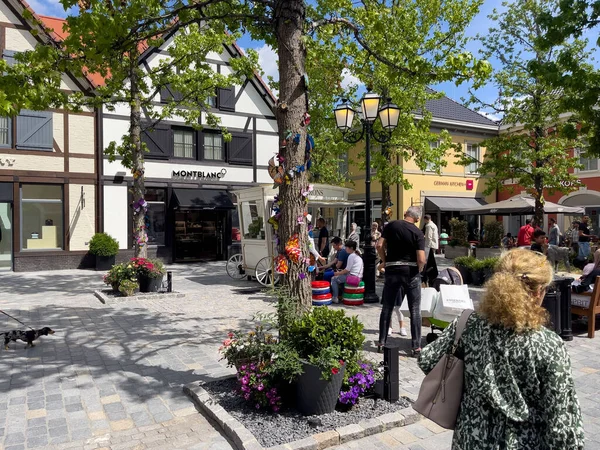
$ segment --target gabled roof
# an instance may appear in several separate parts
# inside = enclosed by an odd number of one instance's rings
[[[498,123],[466,107],[446,96],[441,98],[427,101],[425,105],[426,109],[432,114],[434,120],[439,119],[457,121],[481,125],[494,126],[498,126]],[[437,92],[432,89],[427,88],[431,92]]]
[[[56,21],[64,22],[64,19],[46,18],[47,19],[53,19],[51,28],[48,26],[42,16],[38,15],[25,0],[10,0],[9,7],[13,8],[13,12],[17,12],[17,9],[23,10],[27,10],[32,14],[33,20],[26,20],[23,16],[22,12],[19,10],[17,16],[19,16],[23,23],[34,29],[41,31],[35,37],[43,42],[56,44],[61,41],[62,26],[57,26]],[[72,74],[66,74],[69,76],[76,82],[83,91],[86,89],[81,85],[87,85],[92,90],[95,86],[94,81],[86,74],[82,77]],[[9,4],[9,0],[4,0],[8,2]]]

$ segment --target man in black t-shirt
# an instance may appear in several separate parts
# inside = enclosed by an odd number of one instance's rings
[[[585,215],[579,225],[579,250],[578,257],[587,260],[589,257],[591,252],[590,245],[591,235],[588,227],[589,217]]]
[[[421,213],[419,207],[410,207],[406,212],[403,220],[393,221],[387,224],[377,245],[377,249],[385,268],[385,282],[383,300],[383,305],[380,317],[378,351],[386,343],[388,331],[398,294],[402,298],[406,295],[410,312],[411,334],[413,355],[417,357],[421,349],[421,274],[426,264],[424,234],[415,224],[420,219]]]
[[[317,249],[321,255],[326,258],[328,257],[330,252],[329,235],[328,229],[326,227],[326,221],[322,218],[318,218],[317,225],[319,226],[318,245]]]

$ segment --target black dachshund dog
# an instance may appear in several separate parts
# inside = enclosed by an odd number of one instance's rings
[[[33,341],[34,341],[41,336],[45,336],[56,333],[52,329],[48,327],[43,328],[38,330],[30,330],[24,331],[20,330],[16,330],[2,333],[4,337],[4,344],[5,350],[9,349],[8,345],[11,340],[15,342],[19,339],[27,343],[25,348],[34,347]]]

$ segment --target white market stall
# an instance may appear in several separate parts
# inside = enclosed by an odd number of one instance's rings
[[[277,244],[273,227],[267,222],[274,214],[272,207],[275,198],[279,190],[271,185],[263,185],[232,192],[237,197],[237,206],[240,223],[241,253],[232,255],[227,262],[226,269],[229,276],[235,279],[241,279],[245,277],[254,277],[263,285],[272,285],[277,283],[281,277],[273,271],[274,259],[277,255]],[[347,208],[363,204],[348,200],[349,188],[314,183],[312,191],[308,195],[308,212],[312,217],[313,227],[319,217],[324,218],[331,236],[344,236],[346,228]]]

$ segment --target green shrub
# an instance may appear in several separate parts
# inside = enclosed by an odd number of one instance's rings
[[[329,377],[331,368],[325,362],[326,360],[333,364],[337,359],[352,364],[358,359],[360,350],[364,341],[363,326],[355,316],[351,317],[346,316],[344,310],[336,310],[325,307],[319,307],[307,312],[290,324],[285,340],[292,348],[296,350],[300,358],[309,361],[311,360],[319,364],[325,378]]]
[[[450,246],[456,246],[467,247],[469,246],[468,237],[468,222],[460,220],[456,218],[452,218],[450,221],[451,235],[451,239]]]
[[[502,222],[496,221],[484,224],[484,234],[483,247],[500,247],[502,239],[504,236],[504,230]]]
[[[138,282],[136,281],[131,280],[127,279],[125,279],[120,282],[119,287],[119,293],[120,291],[123,296],[133,296],[135,291],[139,286]]]
[[[111,286],[113,290],[118,291],[122,281],[127,280],[133,281],[137,283],[137,274],[136,270],[131,263],[124,263],[113,265],[109,272],[105,275],[103,279],[106,284]]]
[[[98,256],[102,256],[106,257],[113,256],[117,255],[119,248],[119,243],[111,236],[105,233],[96,233],[90,241],[89,246],[89,250],[91,254]]]
[[[499,257],[491,257],[481,260],[484,269],[488,269],[495,270],[497,265],[499,261]]]
[[[471,268],[476,260],[477,261],[475,257],[471,256],[462,256],[454,259],[454,265],[457,267],[464,267],[468,269],[472,269]]]

